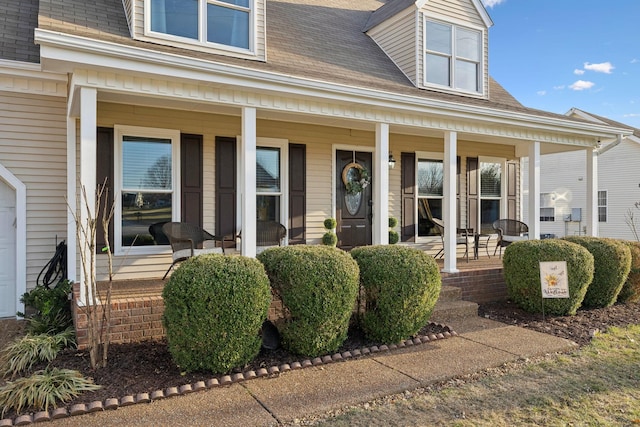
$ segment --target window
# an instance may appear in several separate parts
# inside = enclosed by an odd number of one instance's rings
[[[503,184],[502,173],[502,163],[495,161],[486,161],[480,160],[480,233],[485,234],[489,234],[494,232],[492,225],[495,220],[501,218],[502,188]]]
[[[439,235],[433,223],[428,219],[430,210],[430,215],[435,218],[442,218],[443,200],[443,183],[444,173],[443,162],[440,155],[435,154],[429,157],[439,157],[441,158],[419,158],[417,170],[418,196],[418,236],[426,236]]]
[[[598,207],[598,221],[601,222],[607,222],[607,191],[605,190],[603,191],[598,191],[597,199]]]
[[[257,220],[263,220],[276,221],[280,222],[281,218],[281,201],[282,197],[281,162],[280,148],[272,147],[257,147],[256,156],[256,181],[257,203]]]
[[[551,193],[540,193],[540,222],[551,222],[555,221],[555,194]]]
[[[178,195],[176,189],[180,187],[177,180],[179,132],[156,129],[125,127],[116,127],[115,159],[118,159],[115,180],[115,193],[121,195],[116,202],[114,216],[115,244],[115,253],[119,254],[137,247],[150,247],[155,250],[142,249],[146,252],[156,252],[167,248],[157,247],[149,231],[149,226],[154,223],[177,220],[179,216]]]
[[[425,82],[429,85],[443,86],[464,91],[477,93],[481,92],[482,48],[482,32],[449,24],[426,20],[425,25]]]
[[[252,0],[148,0],[150,9],[149,27],[151,32],[183,41],[222,46],[247,50],[251,49],[252,29]]]

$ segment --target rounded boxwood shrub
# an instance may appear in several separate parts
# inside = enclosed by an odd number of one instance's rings
[[[324,220],[323,224],[326,230],[332,230],[336,228],[337,224],[337,222],[335,218],[328,218]]]
[[[390,230],[389,233],[389,244],[391,244],[393,245],[398,243],[399,239],[399,233],[394,230]]]
[[[359,287],[359,272],[357,263],[345,252],[335,248],[324,246],[295,245],[291,246],[270,248],[259,254],[258,258],[264,265],[274,291],[281,298],[285,311],[289,315],[279,327],[283,346],[290,351],[307,356],[316,356],[337,350],[347,337],[349,322],[355,305]]]
[[[432,257],[417,249],[404,246],[377,245],[352,249],[351,254],[360,267],[360,280],[364,289],[366,309],[361,319],[362,328],[369,339],[384,343],[395,343],[414,335],[427,324],[440,293],[441,287],[441,278],[437,263]]]
[[[627,303],[635,303],[640,302],[640,242],[630,241],[626,242],[630,250],[632,260],[629,274],[618,296],[618,302]]]
[[[261,263],[251,258],[210,254],[190,258],[176,269],[165,286],[163,296],[165,306],[163,318],[170,353],[181,370],[188,371],[206,370],[215,373],[224,373],[235,367],[241,366],[255,358],[261,347],[259,332],[271,302],[271,294],[268,278]]]
[[[509,297],[519,306],[526,311],[533,313],[542,313],[543,305],[539,262],[556,261],[566,261],[569,293],[569,298],[544,298],[544,313],[556,315],[574,315],[582,303],[588,288],[593,278],[594,266],[593,256],[582,246],[559,239],[545,239],[514,242],[506,247],[503,258],[503,272]]]
[[[325,233],[322,237],[322,243],[327,246],[331,246],[334,247],[337,245],[338,239],[336,234],[330,231]]]
[[[594,256],[594,275],[593,280],[588,289],[583,302],[584,306],[590,308],[603,308],[613,305],[616,301],[629,273],[631,265],[631,255],[629,247],[621,241],[612,239],[582,236],[568,236],[563,239],[571,242],[579,244],[587,249]]]
[[[394,217],[389,217],[388,222],[389,229],[390,228],[395,228],[398,224],[398,220]]]

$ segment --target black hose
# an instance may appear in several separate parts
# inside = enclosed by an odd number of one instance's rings
[[[67,278],[66,262],[67,254],[67,247],[64,240],[58,244],[54,255],[44,267],[39,274],[37,280],[37,285],[49,289],[50,285],[54,283],[57,285],[58,283]]]

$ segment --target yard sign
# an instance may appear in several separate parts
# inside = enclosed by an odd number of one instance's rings
[[[540,274],[542,294],[542,298],[569,298],[569,294],[567,270],[566,261],[556,261],[554,262],[540,262]]]

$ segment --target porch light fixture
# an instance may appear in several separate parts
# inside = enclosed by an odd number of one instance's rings
[[[393,169],[395,166],[396,160],[394,159],[392,154],[390,152],[388,161],[389,169]]]

